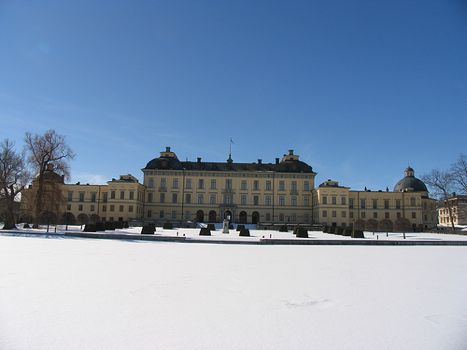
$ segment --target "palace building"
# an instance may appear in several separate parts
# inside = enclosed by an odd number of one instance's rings
[[[113,179],[104,185],[65,184],[62,178],[49,169],[45,180],[60,188],[61,200],[55,199],[56,207],[45,211],[57,213],[55,217],[81,223],[96,221],[145,221],[160,224],[167,221],[184,224],[188,222],[221,222],[225,217],[236,223],[260,224],[266,226],[277,224],[306,225],[322,224],[340,226],[351,226],[371,230],[399,230],[431,228],[437,224],[436,202],[430,198],[425,184],[414,176],[414,170],[410,167],[406,169],[404,178],[397,183],[392,191],[352,190],[348,187],[340,186],[337,181],[327,180],[315,188],[315,173],[310,165],[304,162],[291,150],[270,164],[259,159],[251,163],[238,163],[233,161],[231,155],[223,162],[207,162],[199,158],[195,161],[181,161],[169,146],[156,158],[150,160],[143,169],[144,181],[141,185],[136,178],[130,175],[121,176],[118,180]],[[21,207],[23,215],[31,215],[34,195],[38,179],[24,193]]]

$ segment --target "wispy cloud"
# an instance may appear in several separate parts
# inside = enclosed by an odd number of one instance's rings
[[[106,182],[110,180],[107,177],[100,174],[87,173],[83,172],[78,172],[73,174],[72,175],[72,183],[81,182],[79,183],[85,184],[89,183],[90,184],[106,184]]]

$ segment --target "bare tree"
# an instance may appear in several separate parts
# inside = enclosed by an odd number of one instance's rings
[[[458,192],[463,194],[467,194],[467,157],[465,154],[461,154],[456,161],[451,167],[451,170],[456,187],[456,188]]]
[[[0,145],[0,200],[5,221],[4,225],[4,229],[10,229],[15,228],[16,221],[15,208],[15,200],[19,194],[26,186],[30,176],[24,161],[24,155],[15,152],[13,142],[7,139],[5,139]]]
[[[34,135],[26,133],[25,138],[26,148],[28,155],[28,160],[37,176],[37,181],[38,185],[35,197],[34,220],[34,224],[37,228],[40,217],[46,211],[50,205],[48,196],[46,196],[44,183],[45,181],[44,174],[52,169],[57,174],[69,179],[69,160],[73,159],[75,155],[71,148],[66,144],[64,136],[58,134],[53,130],[48,130],[42,135]]]
[[[422,176],[422,179],[428,187],[432,190],[431,193],[434,197],[441,201],[448,210],[449,217],[453,230],[455,230],[453,215],[452,205],[448,199],[452,194],[455,187],[455,183],[453,174],[448,171],[442,171],[437,169],[433,169],[429,174]]]

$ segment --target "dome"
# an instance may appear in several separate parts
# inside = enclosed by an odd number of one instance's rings
[[[163,157],[159,157],[159,158],[152,159],[152,160],[148,162],[145,168],[146,169],[153,169],[164,170],[168,169],[173,170],[178,170],[182,169],[182,167],[180,161],[176,158]]]
[[[424,182],[414,176],[414,170],[409,166],[405,171],[406,176],[397,183],[394,188],[394,191],[397,192],[407,191],[412,192],[428,192],[428,190]]]

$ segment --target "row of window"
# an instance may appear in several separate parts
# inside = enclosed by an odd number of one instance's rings
[[[328,217],[328,211],[323,209],[322,213],[322,217],[324,218]],[[336,216],[337,218],[337,211],[332,209],[331,213],[331,217],[335,218]],[[379,213],[377,212],[373,212],[372,217],[374,219],[378,219],[379,217]],[[347,217],[347,212],[345,211],[341,211],[341,215],[342,219]],[[389,219],[390,217],[390,213],[385,211],[384,215],[384,219]],[[365,213],[364,211],[360,213],[360,215],[362,219],[366,219],[366,211]],[[416,219],[417,215],[415,211],[411,213],[412,219]],[[354,214],[351,210],[349,213],[349,218],[354,218]],[[401,212],[397,212],[395,217],[400,218],[401,216]]]
[[[174,210],[168,213],[164,210],[160,210],[158,214],[158,219],[165,219],[169,218],[173,220],[178,220],[177,211]],[[294,213],[288,214],[280,213],[277,215],[278,221],[282,222],[286,221],[295,222],[297,221],[297,215]],[[184,214],[186,220],[197,220],[197,216],[189,211]],[[267,222],[271,222],[271,213],[266,213],[264,216],[264,220]],[[154,218],[152,210],[147,210],[147,218]],[[305,214],[303,218],[303,222],[309,222],[310,218],[309,214]]]
[[[206,189],[206,183],[205,179],[198,179],[197,184],[197,189]],[[252,191],[260,191],[260,180],[254,180],[252,186]],[[286,191],[286,184],[284,180],[280,180],[278,183],[278,191]],[[167,189],[167,183],[166,178],[160,178],[159,188],[163,189]],[[209,188],[212,190],[217,190],[217,179],[211,179]],[[172,189],[179,189],[180,187],[178,178],[174,178],[172,181]],[[192,179],[188,178],[185,182],[185,189],[193,189]],[[225,179],[225,189],[233,189],[232,183],[232,179]],[[156,188],[155,178],[149,178],[148,183],[148,188]],[[297,181],[290,181],[290,189],[293,191],[298,191]],[[248,190],[248,183],[246,180],[242,180],[240,186],[240,190]],[[273,186],[271,180],[267,180],[265,183],[265,190],[271,191]],[[304,181],[303,186],[303,191],[310,191],[310,181]]]
[[[380,200],[376,199],[372,199],[371,202],[371,208],[374,209],[378,209]],[[367,208],[367,201],[365,198],[361,198],[360,201],[360,208],[364,209]],[[383,205],[384,209],[389,209],[390,207],[390,200],[386,199],[383,200]],[[397,209],[401,209],[401,200],[396,198],[395,203],[395,208]],[[410,199],[410,206],[415,208],[416,204],[416,198],[412,197]],[[354,208],[354,198],[349,198],[349,206],[350,208]],[[332,204],[336,204],[336,197],[332,197]],[[343,203],[341,204],[345,204],[345,197],[342,197]]]
[[[130,191],[126,194],[127,191],[121,190],[119,192],[119,199],[122,200],[128,199],[133,201],[135,196],[135,191]],[[86,192],[82,191],[78,191],[78,202],[85,202],[85,196]],[[68,191],[67,196],[67,202],[73,202],[74,191]],[[90,202],[96,202],[97,198],[97,192],[90,192]],[[102,192],[103,202],[108,202],[108,192]],[[113,190],[110,193],[110,199],[116,199],[117,191]],[[142,199],[142,193],[138,192],[138,200],[141,201]]]
[[[102,212],[107,212],[107,208],[111,212],[117,211],[116,209],[117,207],[119,212],[124,212],[125,210],[125,205],[120,205],[116,206],[112,204],[108,206],[106,205],[102,205]],[[96,206],[92,203],[89,207],[89,211],[91,212],[95,212],[96,210]],[[134,206],[132,205],[128,205],[128,212],[132,213],[133,211],[134,213]],[[83,211],[84,207],[83,208],[83,204],[79,204],[78,207],[78,211]],[[67,207],[67,211],[72,211],[72,205],[68,203]],[[138,206],[137,207],[137,213],[138,213],[142,212],[142,208]]]
[[[240,204],[243,205],[251,204],[254,205],[261,205],[272,206],[272,196],[268,195],[264,196],[264,203],[261,203],[260,196],[256,195],[253,196],[253,202],[248,204],[247,200],[247,195],[240,195]],[[223,204],[233,204],[232,194],[227,194],[223,196]],[[205,204],[205,194],[197,194],[197,204]],[[278,206],[286,206],[286,196],[278,196]],[[217,204],[217,195],[211,194],[213,195],[209,195],[209,204],[213,205]],[[171,203],[175,204],[178,203],[179,197],[178,193],[172,193],[171,198]],[[297,206],[298,201],[297,196],[290,196],[290,206]],[[187,193],[185,196],[185,204],[192,204],[192,194]],[[166,203],[166,193],[159,193],[159,203]],[[310,201],[309,196],[303,196],[303,205],[308,206]],[[153,203],[155,198],[154,199],[154,194],[150,192],[148,195],[148,203]]]

